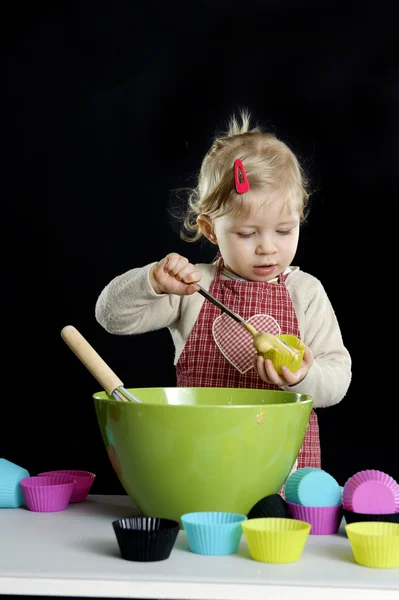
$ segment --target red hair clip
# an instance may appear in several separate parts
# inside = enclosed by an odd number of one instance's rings
[[[240,159],[236,159],[234,163],[234,174],[235,184],[236,190],[238,194],[242,194],[250,190],[249,182],[242,162]]]

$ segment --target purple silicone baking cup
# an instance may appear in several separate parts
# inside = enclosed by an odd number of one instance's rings
[[[292,503],[287,501],[288,508],[293,519],[304,521],[312,525],[310,535],[323,535],[336,534],[338,531],[342,520],[343,512],[342,504],[325,507],[320,507],[306,506]]]
[[[76,503],[85,501],[90,490],[94,482],[96,475],[90,471],[78,470],[57,470],[53,471],[50,471],[39,473],[38,476],[45,476],[56,475],[60,474],[69,476],[77,482],[73,490],[71,498],[69,503]]]
[[[58,512],[66,509],[69,503],[75,484],[75,480],[68,476],[60,474],[59,475],[43,476],[36,476],[24,478],[20,482],[24,496],[26,506],[30,511],[37,512]]]

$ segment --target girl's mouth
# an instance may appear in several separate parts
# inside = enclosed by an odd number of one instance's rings
[[[254,266],[253,268],[254,272],[258,275],[264,275],[262,276],[273,274],[277,269],[277,265],[275,264],[271,264],[273,265],[262,265]]]

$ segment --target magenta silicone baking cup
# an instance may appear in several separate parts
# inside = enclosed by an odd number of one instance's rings
[[[310,535],[325,535],[336,534],[338,531],[342,520],[343,512],[342,504],[324,507],[306,506],[287,501],[288,509],[292,517],[297,520],[304,521],[312,525]]]
[[[73,490],[72,495],[70,501],[72,503],[82,502],[86,500],[88,494],[94,482],[96,475],[90,471],[78,470],[57,470],[44,472],[37,474],[40,476],[45,476],[54,475],[60,474],[67,475],[76,481],[76,484]]]
[[[399,512],[399,485],[390,475],[378,470],[364,470],[358,472],[347,480],[345,484],[342,496],[342,500],[344,508],[353,512],[369,514],[385,514]]]
[[[33,476],[22,479],[20,483],[24,495],[26,507],[30,510],[36,512],[58,512],[66,509],[70,501],[75,484],[75,480],[66,475],[58,474],[59,475],[39,476]]]

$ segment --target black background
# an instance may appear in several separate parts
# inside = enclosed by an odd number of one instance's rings
[[[97,474],[93,493],[124,493],[103,447],[91,397],[100,386],[61,340],[60,331],[65,324],[75,325],[123,380],[126,387],[175,385],[172,339],[166,330],[133,337],[110,336],[94,321],[95,299],[110,279],[128,269],[158,259],[170,251],[181,252],[195,262],[213,258],[212,248],[182,243],[168,213],[174,189],[190,184],[214,135],[241,106],[249,109],[255,120],[288,142],[311,175],[314,189],[309,220],[302,230],[296,263],[321,280],[335,308],[345,342],[353,358],[353,379],[349,392],[340,405],[319,411],[324,468],[342,483],[359,469],[379,468],[399,480],[397,405],[397,298],[392,286],[396,278],[396,245],[399,224],[392,200],[398,189],[398,63],[396,22],[383,3],[270,1],[241,3],[191,0],[179,9],[173,2],[71,2],[56,6],[36,3],[24,8],[16,2],[3,16],[4,31],[3,186],[3,352],[0,455],[27,468],[31,473],[58,468],[90,469]]]

